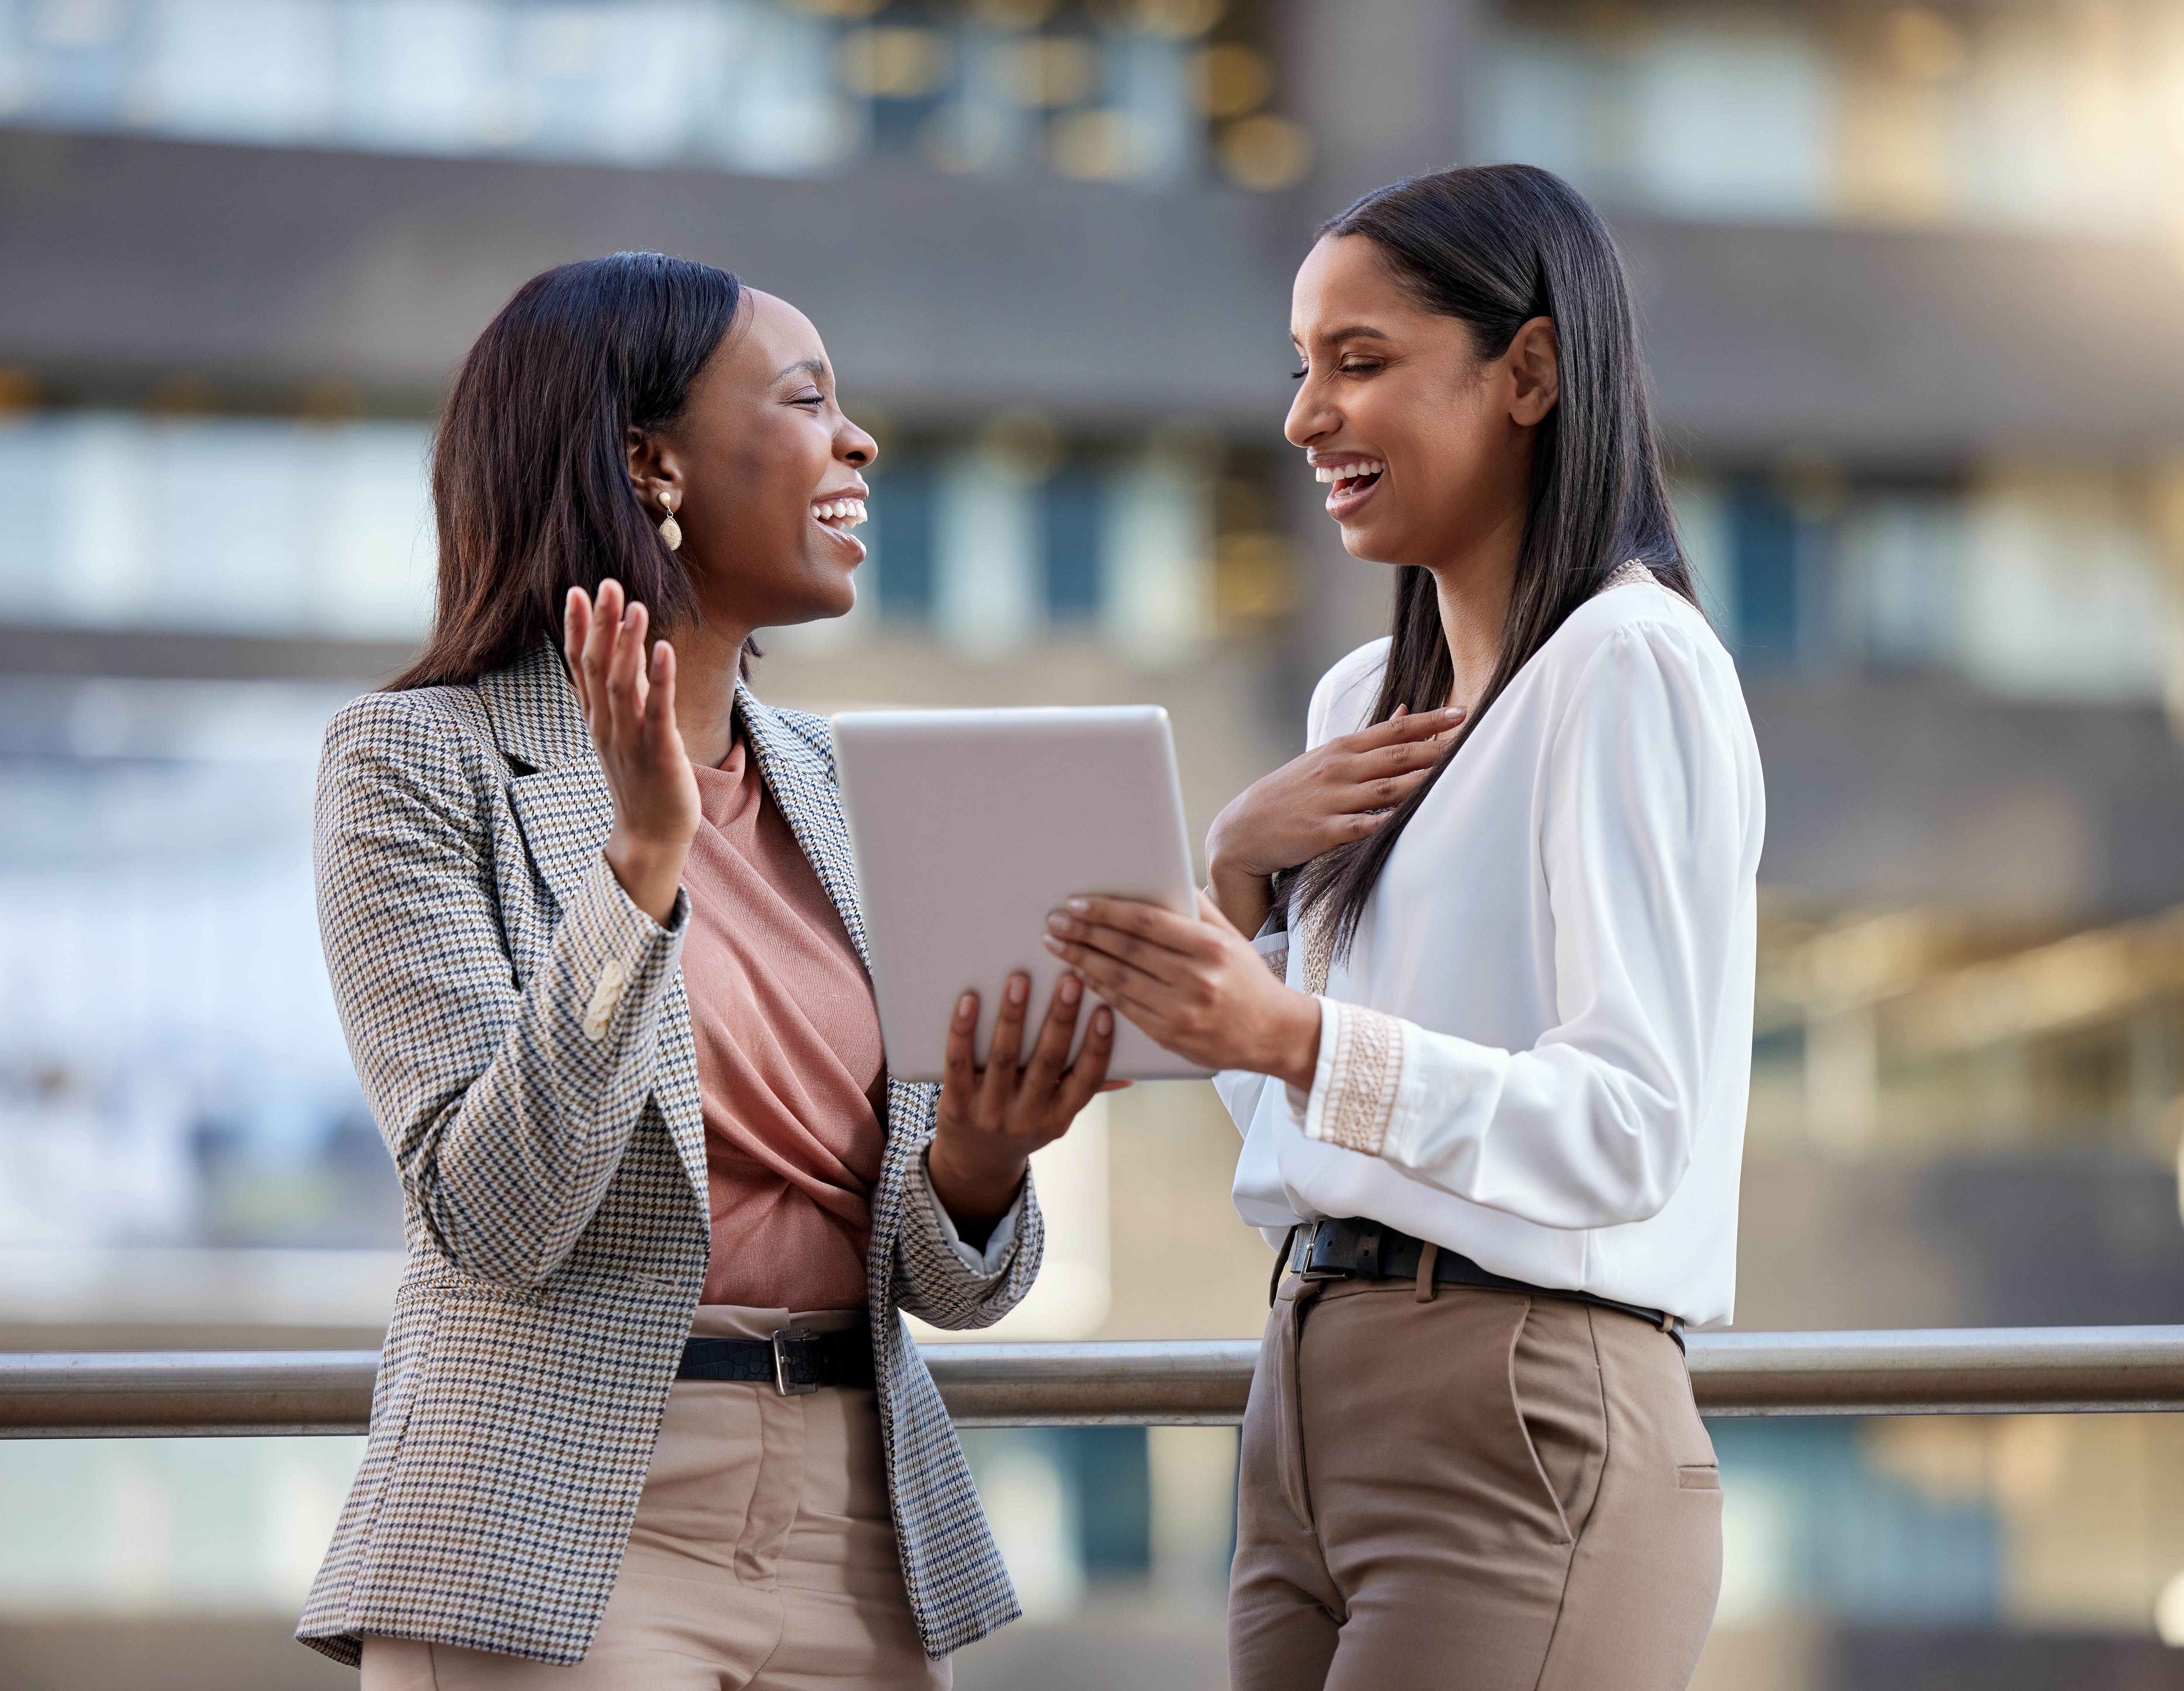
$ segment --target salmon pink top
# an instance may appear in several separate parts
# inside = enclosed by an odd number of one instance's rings
[[[683,872],[691,907],[682,964],[691,1015],[706,1139],[712,1242],[702,1303],[802,1310],[866,1309],[871,1195],[881,1172],[884,1147],[884,1062],[880,1027],[869,979],[836,910],[765,786],[742,734],[719,768],[694,767],[703,816]]]

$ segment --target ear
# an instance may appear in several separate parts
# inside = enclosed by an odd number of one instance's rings
[[[677,452],[663,437],[632,424],[626,432],[627,456],[632,488],[641,505],[652,513],[671,512],[682,505],[686,488]]]
[[[1518,331],[1502,360],[1509,375],[1512,393],[1511,417],[1519,427],[1534,427],[1542,421],[1556,406],[1559,393],[1557,332],[1552,318],[1541,316],[1530,319]]]

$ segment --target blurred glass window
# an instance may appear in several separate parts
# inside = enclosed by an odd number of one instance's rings
[[[840,6],[766,0],[23,0],[0,7],[0,120],[256,144],[329,146],[449,156],[499,154],[644,165],[685,160],[760,175],[811,175],[874,152],[911,153],[949,172],[1051,167],[1066,176],[1164,186],[1204,174],[1209,114],[1196,83],[1197,42],[1222,8],[1155,17],[1045,7],[1027,18],[972,11],[944,25],[916,3]]]
[[[0,529],[0,582],[16,622],[386,640],[416,639],[429,620],[433,540],[425,490],[426,425],[405,421],[320,422],[84,412],[42,415],[0,430],[0,504],[10,515]]]

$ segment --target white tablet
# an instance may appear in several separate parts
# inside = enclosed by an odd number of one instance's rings
[[[1026,971],[1033,982],[1025,1043],[1028,1053],[1063,965],[1044,945],[1046,916],[1070,896],[1089,893],[1139,898],[1195,917],[1195,892],[1169,723],[1164,709],[1150,706],[840,712],[831,718],[842,798],[852,840],[889,1072],[905,1080],[939,1080],[954,1003],[966,989],[981,995],[976,1051],[983,1064],[1001,990],[1011,972]],[[1120,1017],[1110,1077],[1142,1080],[1200,1077],[1208,1073],[1167,1052]]]

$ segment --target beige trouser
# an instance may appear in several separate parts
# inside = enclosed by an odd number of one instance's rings
[[[1720,1577],[1720,1491],[1714,1452],[1695,1409],[1682,1356],[1673,1338],[1641,1320],[1564,1300],[1447,1286],[1424,1302],[1410,1282],[1340,1281],[1310,1286],[1290,1278],[1270,1319],[1244,1421],[1239,1528],[1230,1607],[1230,1674],[1235,1691],[1377,1691],[1428,1685],[1446,1691],[1680,1691],[1689,1683],[1712,1620]]]
[[[671,1389],[621,1571],[590,1650],[581,1664],[560,1667],[464,1648],[374,1637],[365,1639],[361,1691],[815,1691],[818,1687],[948,1688],[950,1665],[923,1655],[905,1593],[884,1477],[875,1391],[829,1387],[804,1397],[781,1397],[771,1385],[678,1380]],[[692,1325],[696,1336],[760,1337],[790,1323],[789,1313],[703,1305]],[[863,1312],[822,1312],[793,1318],[806,1327],[839,1331],[864,1325]]]

